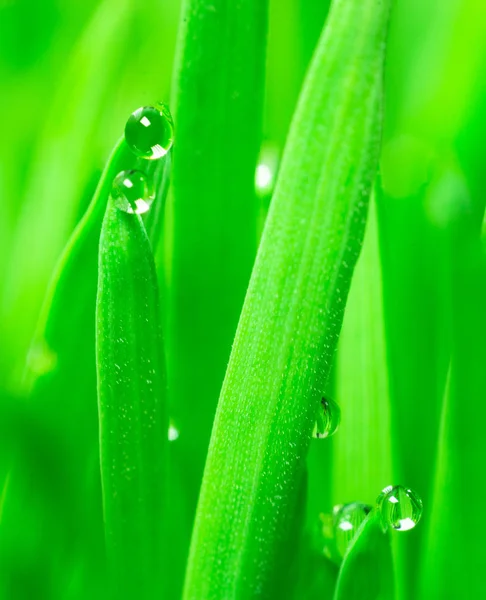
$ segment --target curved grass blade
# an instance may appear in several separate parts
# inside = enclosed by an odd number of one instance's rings
[[[65,532],[59,552],[61,557],[59,571],[53,578],[59,580],[62,576],[72,572],[71,566],[83,564],[86,576],[82,584],[100,588],[99,579],[103,577],[103,539],[99,466],[95,344],[95,313],[98,270],[98,251],[101,225],[114,177],[121,171],[139,167],[139,161],[121,139],[108,162],[88,210],[76,229],[57,266],[49,288],[35,336],[30,349],[24,381],[24,387],[29,401],[26,407],[32,421],[42,423],[44,428],[59,432],[56,441],[57,470],[62,469],[62,486],[57,499],[67,509],[50,516],[48,511],[40,519],[45,519],[47,529]],[[167,187],[166,183],[157,188],[157,195],[153,209],[157,214],[151,217],[155,233],[159,227]],[[46,468],[37,470],[38,477],[32,479],[37,489],[53,484],[51,474],[55,471]],[[154,164],[154,180],[159,183],[167,180],[170,168],[164,159]],[[17,505],[24,513],[29,510],[29,498],[11,492],[8,496],[8,502]],[[14,483],[25,469],[25,458],[13,467],[9,458],[9,465]],[[27,455],[29,445],[24,445],[21,455]],[[16,522],[12,521],[5,526],[16,527]],[[37,553],[43,554],[42,541]]]
[[[332,7],[328,23],[321,38],[296,111],[275,192],[234,343],[218,407],[199,502],[184,591],[184,599],[272,597],[286,584],[284,574],[292,551],[287,541],[296,505],[298,488],[313,425],[337,340],[352,273],[361,246],[369,192],[375,174],[380,140],[384,50],[390,3],[379,0],[355,1],[337,0]]]
[[[82,562],[87,574],[86,582],[100,588],[99,579],[103,577],[103,542],[99,469],[95,347],[95,316],[97,273],[97,258],[101,223],[114,176],[131,164],[134,158],[122,139],[111,156],[88,211],[76,229],[54,273],[28,357],[23,385],[28,402],[23,405],[19,399],[14,415],[21,411],[25,418],[17,420],[17,449],[3,459],[11,481],[5,500],[8,515],[21,514],[25,520],[31,511],[31,493],[23,483],[26,471],[30,473],[30,484],[41,497],[45,488],[56,489],[57,498],[50,497],[45,506],[63,505],[63,510],[45,510],[33,519],[51,534],[39,538],[33,543],[27,530],[18,528],[18,517],[6,517],[3,526],[3,539],[15,539],[15,545],[29,547],[39,556],[47,554],[58,557],[47,566],[57,569],[52,575],[53,582],[66,577]],[[37,430],[46,432],[44,443],[38,442],[38,447],[50,448],[50,464],[46,460],[43,468],[29,468],[29,462],[42,453],[33,448],[33,441],[41,437]],[[61,472],[62,487],[56,487],[53,476]],[[28,436],[22,433],[22,428],[29,432]]]
[[[395,600],[395,587],[392,552],[389,534],[383,532],[380,515],[377,511],[372,511],[357,531],[356,535],[343,560],[339,573],[334,600]]]
[[[338,346],[336,365],[335,399],[339,404],[344,415],[337,435],[332,438],[333,451],[332,488],[334,505],[355,501],[362,501],[372,505],[379,490],[388,482],[393,480],[392,473],[390,418],[390,398],[384,324],[382,282],[375,199],[372,197],[363,246],[353,278]]]
[[[166,490],[168,439],[168,420],[166,406],[166,382],[158,288],[152,251],[140,216],[119,211],[110,199],[104,218],[100,241],[99,271],[96,322],[96,342],[100,427],[100,442],[103,501],[107,552],[115,591],[124,597],[146,599],[162,596],[167,567],[166,562],[169,546],[167,538]]]

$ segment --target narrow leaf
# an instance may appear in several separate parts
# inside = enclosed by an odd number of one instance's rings
[[[339,573],[334,600],[393,600],[395,596],[395,588],[392,553],[389,534],[383,532],[380,515],[374,510],[362,524],[345,556]]]
[[[174,148],[173,197],[167,254],[159,259],[168,280],[168,353],[172,416],[181,433],[177,450],[184,478],[184,503],[187,507],[185,519],[180,523],[174,552],[180,554],[181,573],[175,575],[181,587],[193,520],[217,402],[256,252],[258,206],[254,184],[255,172],[260,145],[263,105],[267,10],[268,0],[247,0],[243,3],[224,0],[187,0],[183,3],[174,84],[174,105],[177,140]]]
[[[102,485],[107,551],[115,591],[125,597],[149,599],[162,595],[168,544],[166,537],[166,492],[168,429],[166,406],[166,383],[158,286],[151,246],[139,216],[118,210],[110,199],[101,231],[96,322],[96,349],[97,355]]]
[[[293,122],[276,189],[240,320],[220,398],[201,492],[189,560],[184,599],[273,597],[285,584],[286,565],[293,552],[287,541],[297,500],[298,487],[311,434],[339,332],[352,273],[361,246],[369,192],[375,174],[380,138],[384,49],[390,3],[381,0],[335,1],[308,74]]]

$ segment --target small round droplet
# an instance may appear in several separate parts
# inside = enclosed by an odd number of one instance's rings
[[[341,412],[339,406],[332,400],[323,397],[320,404],[316,419],[316,421],[313,432],[313,437],[318,439],[330,437],[337,431],[340,423]]]
[[[381,512],[383,522],[385,527],[391,527],[398,531],[406,531],[415,527],[420,519],[423,511],[423,504],[421,498],[412,490],[399,485],[386,487],[378,497],[377,502]]]
[[[120,172],[113,181],[111,194],[117,207],[123,211],[132,214],[142,214],[148,211],[154,199],[155,193],[151,179],[144,173],[138,170],[129,170]]]
[[[125,128],[125,140],[133,152],[139,157],[151,160],[159,159],[166,155],[172,146],[174,138],[174,128],[172,118],[169,110],[167,106],[163,104],[158,104],[155,106],[143,106],[134,111],[127,121]]]
[[[343,558],[347,550],[359,527],[371,510],[369,505],[357,502],[351,503],[335,507],[334,512],[334,532],[336,547],[341,558]]]

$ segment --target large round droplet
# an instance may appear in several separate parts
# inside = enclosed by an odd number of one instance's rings
[[[316,419],[316,423],[313,432],[313,438],[326,438],[332,436],[337,430],[340,424],[341,412],[339,406],[332,400],[323,397],[319,407]]]
[[[371,510],[371,506],[358,502],[352,503],[336,507],[334,514],[334,532],[336,548],[341,558],[343,558],[359,527]]]
[[[377,500],[385,527],[390,527],[398,531],[405,531],[414,528],[420,519],[423,511],[423,504],[421,499],[414,491],[399,485],[400,486],[389,486],[383,490]]]
[[[132,214],[142,214],[148,211],[154,199],[155,193],[151,179],[144,173],[138,170],[127,170],[119,173],[113,181],[111,194],[117,207],[123,211]]]
[[[163,104],[158,104],[155,106],[147,106],[141,107],[132,113],[127,122],[125,128],[125,140],[134,153],[140,157],[151,160],[158,159],[166,155],[172,146],[174,138],[174,130],[172,118],[169,110],[167,106]]]

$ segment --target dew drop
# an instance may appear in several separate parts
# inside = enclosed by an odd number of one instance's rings
[[[318,439],[330,437],[336,432],[340,424],[341,412],[339,406],[332,400],[323,397],[319,407],[313,432],[313,437]]]
[[[369,505],[357,502],[351,503],[335,507],[334,512],[334,532],[336,547],[341,558],[343,558],[347,550],[359,527],[371,510]]]
[[[180,434],[179,431],[172,421],[169,423],[168,434],[168,440],[170,441],[174,441],[178,439]]]
[[[143,106],[134,111],[127,121],[125,128],[125,140],[133,152],[139,157],[151,160],[160,159],[168,153],[172,146],[174,138],[174,128],[172,118],[169,110],[167,106],[163,104],[158,104],[155,106]]]
[[[141,171],[137,170],[129,170],[120,172],[113,181],[111,194],[117,208],[125,212],[132,214],[142,214],[148,211],[154,199],[155,195],[154,187],[151,178]]]
[[[412,490],[399,485],[397,486],[389,486],[384,489],[377,499],[377,503],[381,512],[382,519],[385,527],[389,526],[398,531],[406,531],[415,527],[420,519],[423,511],[423,504],[421,498]]]

